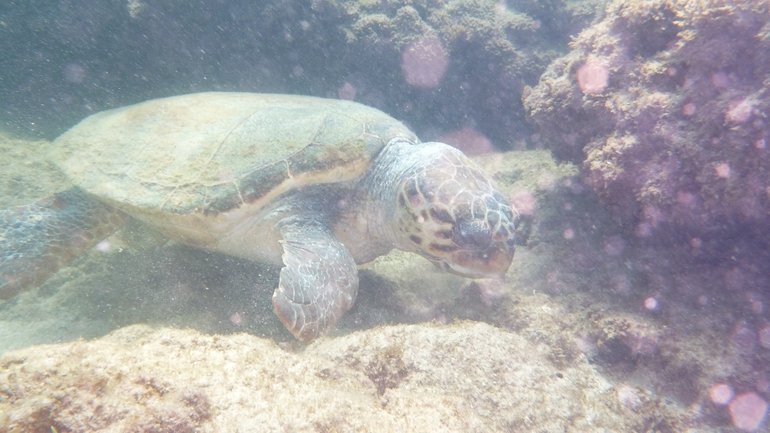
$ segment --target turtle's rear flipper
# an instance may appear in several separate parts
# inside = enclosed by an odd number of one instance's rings
[[[25,288],[41,284],[60,268],[123,226],[127,220],[128,216],[114,208],[94,200],[78,189],[72,189],[43,199],[32,205],[14,207],[0,211],[0,299],[9,299]]]

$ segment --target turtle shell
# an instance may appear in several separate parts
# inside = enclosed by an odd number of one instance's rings
[[[356,178],[365,171],[373,159],[393,137],[402,137],[416,142],[417,138],[401,123],[380,111],[354,102],[291,95],[236,93],[200,93],[153,100],[92,115],[54,141],[52,160],[57,162],[74,184],[94,196],[133,214],[156,219],[161,215],[180,215],[216,216],[247,205],[251,209],[259,208],[281,193],[307,184],[341,182]]]

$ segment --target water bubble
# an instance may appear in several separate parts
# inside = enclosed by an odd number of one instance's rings
[[[682,113],[686,116],[691,116],[695,113],[697,109],[695,104],[693,103],[688,103],[684,105],[682,109]]]
[[[500,299],[502,299],[505,294],[505,287],[501,281],[497,279],[477,279],[472,283],[478,292],[481,300],[484,305],[488,307],[491,307],[499,303]]]
[[[744,100],[734,101],[730,103],[728,107],[728,111],[726,116],[727,120],[736,123],[743,123],[747,121],[751,115],[753,110],[753,107],[751,102],[745,99]]]
[[[759,331],[759,340],[761,345],[766,348],[770,348],[770,325],[768,325],[764,327]]]
[[[658,302],[655,297],[649,297],[644,300],[644,305],[647,310],[656,310],[658,306]]]
[[[495,149],[491,141],[481,133],[469,127],[465,127],[461,129],[441,136],[438,141],[448,144],[462,151],[467,155],[478,155],[493,152]]]
[[[608,84],[609,74],[609,68],[601,63],[594,61],[589,61],[578,69],[577,74],[578,85],[583,93],[588,94],[595,94],[602,93]]]
[[[760,396],[753,392],[750,392],[739,395],[733,399],[729,406],[730,415],[734,425],[739,428],[744,430],[751,431],[757,430],[762,423],[765,417],[768,405]]]
[[[728,179],[730,176],[730,168],[729,164],[725,163],[719,163],[721,164],[717,164],[714,168],[717,176],[721,178]]]
[[[557,179],[553,174],[545,172],[539,175],[536,181],[537,186],[539,190],[551,191],[555,188]]]
[[[238,312],[235,312],[230,316],[230,320],[233,325],[239,326],[243,324],[244,320],[244,318],[242,314]]]
[[[695,201],[695,197],[692,193],[683,191],[677,191],[676,195],[676,199],[677,203],[687,206],[688,206],[692,205]]]
[[[710,398],[714,404],[722,406],[728,405],[734,396],[734,392],[732,388],[728,385],[723,383],[718,384],[714,385],[709,389],[709,394]]]
[[[351,84],[349,82],[345,82],[338,90],[339,99],[352,101],[355,100],[356,95],[357,91],[355,87]]]
[[[757,342],[757,334],[753,331],[744,325],[740,324],[739,323],[729,339],[736,349],[745,354],[749,354],[754,353]]]
[[[521,215],[528,216],[533,215],[537,208],[537,198],[532,194],[524,190],[519,191],[515,192],[509,197],[511,202]]]
[[[725,88],[729,86],[729,79],[727,75],[723,72],[719,72],[712,75],[711,80],[713,85],[718,88]]]
[[[608,255],[613,256],[618,256],[622,254],[625,248],[626,244],[624,240],[620,236],[612,236],[606,239],[604,246],[604,250]]]
[[[65,80],[69,83],[75,84],[79,84],[83,82],[85,78],[87,72],[85,67],[79,64],[75,63],[68,63],[63,69],[63,75]]]
[[[635,230],[635,235],[638,237],[649,237],[652,233],[653,225],[647,222],[643,222],[639,224],[638,224]]]
[[[434,36],[428,36],[410,44],[402,51],[402,61],[401,66],[406,82],[412,86],[423,88],[431,88],[437,86],[440,82],[449,64],[449,57],[438,38]]]

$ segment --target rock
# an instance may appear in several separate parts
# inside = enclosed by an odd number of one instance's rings
[[[752,0],[691,2],[684,0],[657,0],[653,1],[616,1],[609,5],[604,19],[581,33],[572,44],[573,51],[551,64],[536,87],[524,91],[524,102],[531,122],[539,128],[540,145],[552,149],[557,157],[582,165],[584,179],[626,224],[634,226],[637,237],[648,237],[657,230],[671,228],[664,236],[687,230],[690,237],[708,238],[731,224],[767,227],[770,154],[766,148],[770,135],[770,126],[765,118],[770,107],[770,92],[765,84],[770,77],[770,12]],[[757,227],[756,233],[767,232]]]
[[[631,431],[641,427],[642,416],[617,405],[618,391],[585,361],[558,370],[525,338],[484,324],[465,322],[447,326],[407,325],[377,328],[332,339],[321,339],[305,347],[290,345],[287,351],[269,340],[245,334],[225,336],[207,335],[194,331],[136,325],[120,329],[101,339],[33,347],[5,354],[0,360],[0,431],[172,431],[176,432],[285,431],[536,431],[550,432]],[[678,425],[674,413],[658,410],[659,416]]]

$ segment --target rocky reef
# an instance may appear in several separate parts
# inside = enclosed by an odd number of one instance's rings
[[[573,51],[551,64],[536,86],[525,91],[524,100],[531,121],[538,126],[537,143],[552,150],[559,157],[582,165],[586,181],[625,223],[632,223],[636,235],[643,238],[664,227],[675,227],[665,234],[677,233],[676,240],[692,242],[694,249],[732,228],[743,230],[754,226],[756,232],[766,231],[770,188],[768,141],[770,133],[767,117],[770,101],[767,85],[770,75],[770,15],[767,2],[657,0],[653,1],[617,1],[608,6],[604,20],[581,33],[571,44]]]
[[[398,326],[378,328],[333,339],[322,339],[303,349],[280,348],[274,342],[249,335],[209,336],[192,330],[156,329],[141,325],[126,327],[98,340],[30,348],[6,354],[0,360],[0,431],[80,432],[107,431],[155,432],[318,431],[388,431],[392,432],[525,431],[611,432],[641,431],[652,422],[682,431],[688,428],[688,414],[632,387],[614,387],[585,361],[568,368],[554,368],[537,347],[520,336],[478,323],[460,323],[449,326]]]
[[[622,257],[623,265],[614,269],[603,287],[647,310],[663,328],[611,318],[600,320],[609,332],[600,337],[599,357],[611,363],[624,359],[644,360],[632,369],[648,371],[650,379],[686,401],[693,401],[693,391],[701,395],[702,407],[715,424],[731,424],[746,430],[758,429],[767,410],[770,334],[768,313],[770,276],[770,170],[768,111],[770,107],[770,6],[767,2],[655,0],[651,1],[615,1],[608,5],[603,19],[582,32],[571,44],[572,52],[550,64],[537,86],[525,89],[523,98],[530,122],[538,128],[532,139],[533,146],[551,149],[557,158],[580,165],[580,182],[593,190],[618,224],[617,236],[604,238],[604,253]],[[727,403],[751,407],[758,415],[743,423],[740,410],[726,409]]]

